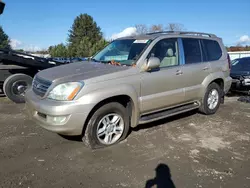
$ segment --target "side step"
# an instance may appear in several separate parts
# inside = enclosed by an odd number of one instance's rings
[[[198,102],[192,102],[194,103],[189,103],[184,105],[172,108],[157,112],[144,115],[143,114],[139,120],[139,124],[143,124],[152,122],[158,120],[166,118],[172,116],[192,110],[199,108],[199,106],[200,106]]]

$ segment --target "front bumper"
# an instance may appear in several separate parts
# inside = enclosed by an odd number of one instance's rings
[[[37,95],[36,96],[30,88],[25,94],[26,108],[29,116],[33,121],[47,130],[60,134],[65,135],[81,135],[86,120],[88,115],[93,107],[93,104],[83,104],[79,101],[65,101],[67,102],[59,101],[55,101],[47,99],[40,99]],[[64,120],[59,122],[57,121],[53,121],[50,119],[61,117]]]

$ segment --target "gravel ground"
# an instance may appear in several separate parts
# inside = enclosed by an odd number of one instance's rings
[[[206,116],[192,112],[139,127],[133,130],[125,141],[112,147],[92,151],[84,147],[78,138],[64,138],[54,133],[49,132],[31,122],[24,113],[26,106],[14,104],[4,98],[0,98],[0,187],[6,188],[13,187],[39,188],[44,187],[74,187],[95,188],[130,187],[134,188],[145,187],[158,187],[170,188],[177,187],[184,188],[219,187],[233,188],[237,187],[244,188],[250,186],[250,104],[239,102],[236,97],[226,98],[225,103],[214,116]]]

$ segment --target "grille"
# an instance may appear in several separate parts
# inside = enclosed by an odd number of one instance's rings
[[[33,80],[32,88],[35,94],[40,96],[43,97],[52,83],[53,82],[49,81],[43,79],[36,76]]]

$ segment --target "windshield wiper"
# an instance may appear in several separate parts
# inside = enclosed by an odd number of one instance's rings
[[[100,61],[99,61],[93,58],[92,58],[89,60],[96,62],[102,62]]]
[[[97,60],[93,58],[90,60],[95,62],[102,63],[108,63],[105,61]]]

